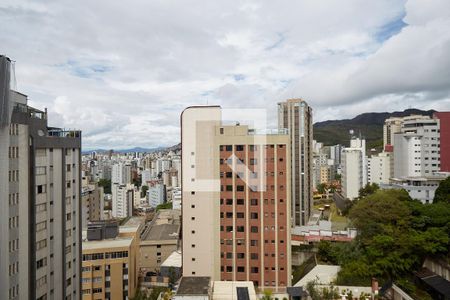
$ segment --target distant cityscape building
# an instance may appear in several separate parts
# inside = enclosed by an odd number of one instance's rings
[[[144,278],[147,272],[155,272],[159,271],[162,264],[173,252],[179,249],[180,243],[180,236],[181,224],[180,220],[181,214],[181,210],[164,210],[159,210],[153,220],[146,224],[145,230],[142,232],[140,245],[139,260],[140,273]]]
[[[278,103],[278,129],[288,129],[290,140],[290,147],[291,177],[290,181],[291,185],[291,204],[292,226],[301,226],[306,224],[310,215],[313,198],[313,180],[312,169],[313,151],[312,147],[313,140],[312,109],[303,99],[290,99],[284,102]]]
[[[407,177],[424,176],[429,176],[436,172],[440,171],[440,146],[439,119],[433,119],[429,117],[419,116],[414,116],[404,120],[401,126],[400,132],[394,134],[394,177],[399,179]]]
[[[29,106],[27,96],[10,89],[10,59],[0,55],[0,229],[0,299],[80,299],[81,235],[81,131],[66,131],[62,129],[48,126],[48,116],[46,111],[41,111]]]
[[[366,148],[366,144],[364,139],[356,138],[352,138],[350,142],[350,147],[343,149],[342,156],[342,180],[341,178],[342,192],[343,196],[351,200],[355,199],[359,194],[359,190],[367,184],[367,163]]]
[[[148,187],[147,195],[150,207],[155,208],[159,205],[164,203],[166,198],[165,195],[166,194],[165,189],[165,185],[159,180],[148,181]]]
[[[114,183],[112,186],[112,216],[118,218],[123,218],[127,217],[132,216],[133,212],[133,208],[135,201],[135,197],[138,197],[138,193],[135,189],[134,185],[130,184],[125,185],[121,185]]]
[[[82,227],[83,229],[87,228],[87,224],[91,221],[97,221],[102,220],[103,216],[104,204],[104,192],[103,187],[100,187],[97,182],[91,182],[88,177],[83,177],[82,182],[82,190],[81,194],[82,204],[82,211],[81,215],[82,221]]]
[[[204,107],[190,107],[184,110],[181,117],[182,139],[182,161],[183,175],[182,182],[183,276],[208,276],[215,280],[251,281],[258,287],[276,290],[285,288],[291,284],[290,243],[290,150],[289,137],[283,129],[273,134],[261,135],[244,125],[222,125],[221,108],[217,106]]]
[[[371,156],[373,157],[368,158],[368,183],[375,183],[379,185],[382,184],[389,184],[390,180],[393,176],[393,171],[394,167],[393,166],[394,162],[393,157],[393,153],[389,152],[383,152],[376,155]]]

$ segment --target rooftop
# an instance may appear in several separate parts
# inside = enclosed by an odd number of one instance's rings
[[[182,256],[180,251],[173,251],[161,265],[161,267],[174,267],[181,268],[182,266]]]
[[[209,295],[210,277],[182,277],[179,287],[176,294],[177,296],[188,295]]]
[[[214,281],[213,286],[213,299],[218,300],[226,300],[230,299],[241,300],[257,300],[255,289],[252,281]]]
[[[133,240],[133,237],[116,237],[118,238],[111,239],[107,239],[92,241],[84,240],[83,238],[82,246],[82,251],[89,250],[103,249],[107,248],[111,250],[115,248],[119,248],[128,247],[130,246]]]
[[[317,284],[326,285],[330,284],[331,282],[335,280],[340,269],[340,266],[334,265],[316,265],[311,271],[302,278],[294,285],[295,287],[302,286],[306,286],[307,283],[311,281],[317,280]]]
[[[179,210],[164,209],[159,211],[152,221],[146,225],[146,228],[141,236],[141,241],[164,240],[178,240],[179,236],[180,226],[180,219],[181,211]]]

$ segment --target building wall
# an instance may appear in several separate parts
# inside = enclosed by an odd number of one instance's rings
[[[170,255],[174,251],[178,250],[178,240],[160,240],[158,241],[141,241],[140,248],[140,260],[139,265],[141,270],[150,271],[158,271],[161,265]]]
[[[391,153],[384,152],[372,157],[368,159],[368,183],[385,184],[389,184],[389,180],[393,175],[393,158]]]
[[[75,299],[79,297],[80,249],[81,245],[80,232],[80,159],[81,133],[73,131],[69,133],[56,129],[51,137],[47,125],[47,114],[27,106],[26,96],[11,90],[12,100],[11,131],[9,125],[0,129],[0,178],[3,185],[0,191],[2,233],[0,237],[1,252],[0,259],[0,299],[36,299],[43,296],[49,299]],[[70,188],[66,185],[70,180]],[[67,203],[68,197],[71,203]]]
[[[134,296],[138,285],[137,274],[138,262],[139,240],[138,231],[128,234],[119,233],[119,238],[122,236],[131,236],[132,240],[129,246],[112,247],[104,248],[99,247],[95,249],[83,249],[82,276],[82,300],[99,299],[123,300],[126,295],[129,299]],[[120,252],[125,251],[128,253],[128,257],[114,258],[106,258],[105,253]],[[103,255],[101,259],[90,260],[88,256],[92,254]],[[101,289],[95,293],[93,289]],[[103,241],[94,241],[94,243],[100,243]]]
[[[290,139],[291,171],[291,200],[292,226],[301,226],[306,224],[309,218],[312,204],[313,195],[312,160],[313,127],[312,124],[312,108],[308,106],[306,102],[300,99],[290,99],[284,102],[278,103],[278,129],[284,128],[289,130]]]
[[[440,170],[444,172],[450,172],[450,112],[435,112],[435,118],[439,119],[440,123],[440,135],[439,133],[440,141],[440,162],[441,166]]]
[[[220,164],[221,180],[221,191],[220,196],[221,210],[221,235],[221,280],[246,281],[253,281],[257,286],[277,289],[290,284],[290,214],[289,203],[290,195],[289,174],[290,168],[289,137],[285,135],[276,135],[258,136],[240,135],[238,129],[244,128],[247,133],[247,126],[224,127],[224,135],[219,134],[220,160],[224,163]],[[242,161],[247,168],[240,169],[237,160],[233,160],[233,169],[225,163],[232,154]],[[236,176],[240,171],[244,174],[245,182],[241,176]],[[251,173],[256,173],[258,178],[252,178]],[[255,189],[258,185],[262,185],[262,190]],[[237,146],[244,146],[241,152]],[[237,187],[241,187],[244,191],[239,191]],[[231,191],[228,190],[231,185]]]
[[[220,246],[219,241],[220,235],[219,226],[219,202],[214,200],[219,198],[219,169],[216,163],[218,159],[218,149],[214,148],[215,140],[215,126],[220,125],[221,115],[220,107],[191,107],[184,110],[181,116],[182,166],[182,206],[183,242],[182,246],[183,276],[209,276],[214,280],[220,280]]]

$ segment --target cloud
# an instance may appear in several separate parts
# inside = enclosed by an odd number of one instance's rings
[[[276,126],[276,103],[287,98],[298,97],[305,98],[314,109],[315,120],[347,118],[366,111],[397,110],[412,107],[450,110],[450,70],[450,4],[447,0],[373,1],[296,1],[181,1],[153,1],[135,0],[128,3],[103,0],[93,1],[42,1],[4,0],[0,5],[0,43],[3,52],[16,61],[16,74],[19,90],[29,95],[31,104],[39,108],[48,107],[52,126],[83,129],[83,147],[124,148],[130,146],[152,147],[176,144],[179,140],[179,113],[188,105],[217,103],[228,108],[264,108],[268,110],[269,124]]]

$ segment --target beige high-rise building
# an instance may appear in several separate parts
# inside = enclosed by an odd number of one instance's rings
[[[245,125],[223,125],[221,117],[221,108],[216,106],[186,108],[181,117],[182,139],[182,180],[183,276],[209,276],[214,280],[251,281],[258,287],[277,291],[291,284],[290,243],[290,157],[289,136],[286,130],[276,131],[272,134],[261,134]]]
[[[9,89],[9,73],[10,59],[0,55],[0,243],[0,299],[80,299],[81,238],[81,199],[80,194],[81,186],[81,131],[65,131],[58,128],[48,127],[47,112],[38,110],[29,106],[27,96]]]
[[[301,226],[307,224],[311,210],[313,198],[313,181],[312,166],[313,152],[312,148],[313,138],[312,109],[303,99],[289,99],[284,102],[278,103],[278,128],[283,129],[288,129],[290,138],[291,172],[291,202],[292,226]]]
[[[383,128],[383,149],[388,150],[392,153],[392,149],[388,149],[391,147],[394,147],[395,142],[394,135],[397,133],[401,133],[402,126],[404,122],[415,120],[426,120],[431,118],[427,116],[417,115],[409,115],[411,116],[399,117],[393,117],[386,119]],[[388,146],[388,148],[385,147]]]

